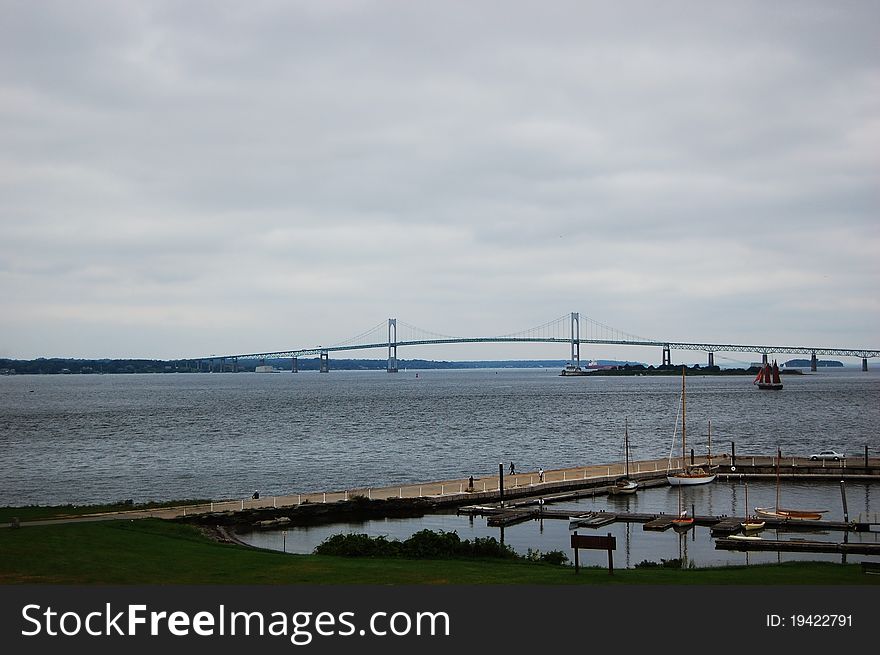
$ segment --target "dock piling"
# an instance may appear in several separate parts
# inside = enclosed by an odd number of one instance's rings
[[[504,489],[503,485],[504,467],[503,463],[499,463],[499,485],[500,505],[504,507]]]

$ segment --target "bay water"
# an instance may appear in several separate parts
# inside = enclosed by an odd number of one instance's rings
[[[0,376],[0,505],[91,503],[206,498],[248,498],[255,488],[266,496],[423,482],[496,473],[499,462],[515,462],[519,472],[622,461],[624,421],[628,421],[632,455],[636,460],[669,456],[681,387],[680,377],[560,377],[556,369],[405,370],[395,374],[371,371],[200,374]],[[771,455],[778,445],[785,455],[804,455],[832,447],[860,460],[866,445],[875,457],[880,449],[880,373],[845,369],[784,377],[785,387],[781,392],[759,392],[749,376],[692,376],[687,379],[688,442],[699,455],[705,453],[706,433],[711,418],[713,454],[729,453],[734,441],[737,455]]]

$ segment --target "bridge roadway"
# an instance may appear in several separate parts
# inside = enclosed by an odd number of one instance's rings
[[[662,364],[671,364],[671,349],[707,352],[709,366],[714,366],[714,354],[718,352],[748,352],[762,355],[762,361],[766,363],[770,354],[801,354],[811,356],[811,370],[816,370],[818,356],[861,357],[863,370],[867,370],[867,359],[880,356],[880,349],[860,348],[840,348],[813,346],[752,345],[724,343],[703,343],[646,339],[619,331],[585,317],[585,327],[581,328],[581,315],[575,311],[569,315],[519,333],[488,337],[455,337],[437,334],[409,326],[413,333],[411,338],[399,338],[397,318],[389,318],[387,322],[387,338],[378,333],[385,329],[383,324],[357,337],[329,346],[211,356],[189,360],[197,364],[198,370],[202,370],[202,361],[220,362],[220,370],[225,372],[227,359],[233,361],[232,370],[236,372],[238,359],[292,358],[292,371],[297,372],[297,357],[319,355],[321,359],[321,372],[328,372],[329,353],[337,352],[388,348],[388,372],[397,372],[397,347],[475,343],[566,343],[570,345],[570,363],[580,365],[580,344],[599,346],[631,346],[658,347],[662,349]],[[598,332],[606,338],[596,338]]]
[[[607,345],[643,346],[714,353],[719,352],[742,352],[762,354],[796,354],[869,358],[880,356],[880,350],[859,348],[842,348],[802,346],[755,345],[653,341],[642,341],[607,339],[579,339],[579,344]],[[386,348],[390,347],[388,342],[344,345],[267,352],[202,357],[201,360],[283,358],[316,355],[324,353]],[[571,343],[569,338],[494,337],[476,338],[467,338],[425,339],[393,342],[392,347],[473,343]]]
[[[427,498],[439,506],[457,506],[479,502],[497,502],[499,494],[499,478],[496,474],[474,477],[474,492],[468,492],[468,478],[409,484],[324,491],[313,491],[280,495],[261,494],[260,498],[227,499],[199,505],[185,505],[163,508],[112,512],[30,521],[22,525],[42,525],[86,521],[150,518],[170,519],[208,513],[291,507],[306,503],[332,503],[362,496],[372,499],[407,498]],[[506,497],[528,497],[594,488],[596,493],[605,493],[604,485],[609,484],[624,473],[624,464],[619,462],[545,471],[543,483],[536,470],[510,475],[505,463],[504,488]],[[782,477],[796,476],[800,479],[839,480],[844,476],[880,481],[880,458],[869,458],[865,469],[863,457],[853,457],[848,463],[814,462],[798,457],[782,457]],[[751,478],[773,479],[773,457],[736,455],[736,473],[731,473],[729,465],[722,464],[719,469],[719,479],[740,479],[744,474]],[[631,462],[630,475],[651,485],[661,484],[667,469],[667,458]],[[722,456],[712,461],[730,462],[729,458]],[[672,466],[680,466],[681,459],[675,459]],[[705,459],[696,458],[697,463],[704,463]]]

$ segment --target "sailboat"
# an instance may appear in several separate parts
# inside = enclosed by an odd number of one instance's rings
[[[760,390],[780,390],[784,387],[780,377],[779,370],[776,360],[774,359],[772,369],[768,363],[764,363],[753,382]]]
[[[765,521],[759,521],[749,515],[748,504],[748,485],[746,481],[744,484],[745,488],[745,503],[746,513],[745,520],[741,523],[741,527],[744,533],[755,532],[765,528]]]
[[[804,510],[784,509],[779,506],[779,491],[780,487],[779,468],[779,461],[781,458],[781,452],[777,448],[776,465],[776,502],[775,507],[771,508],[767,507],[763,508],[759,507],[755,507],[755,511],[759,517],[787,520],[821,520],[823,514],[829,510]]]
[[[667,478],[668,483],[673,486],[706,484],[715,480],[716,476],[710,469],[706,470],[702,467],[690,465],[691,466],[685,466],[684,470],[673,473],[669,472],[671,465],[671,450],[670,452],[670,459],[668,467]],[[682,391],[681,395],[682,441],[682,464],[684,465],[686,454],[686,407],[685,384],[685,368],[682,366]],[[675,438],[673,433],[673,448]],[[709,462],[711,462],[711,455],[709,455]]]
[[[624,477],[617,479],[615,484],[611,489],[612,494],[634,494],[638,488],[638,483],[629,478],[629,450],[628,427],[628,420],[625,418],[625,437],[624,441],[625,461],[625,473]]]
[[[689,517],[687,514],[687,510],[683,507],[682,500],[682,495],[681,484],[678,487],[678,494],[679,514],[677,518],[672,519],[672,525],[673,529],[681,531],[687,530],[689,528],[694,524],[694,517]]]

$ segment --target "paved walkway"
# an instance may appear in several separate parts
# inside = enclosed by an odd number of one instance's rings
[[[196,514],[250,509],[288,507],[306,503],[326,503],[347,500],[355,496],[362,496],[372,499],[405,498],[444,498],[467,493],[468,479],[447,480],[394,486],[359,488],[294,494],[241,499],[215,501],[211,503],[142,510],[123,511],[26,522],[30,525],[48,524],[65,522],[144,518],[174,518]],[[543,483],[536,470],[509,475],[509,466],[505,464],[504,489],[534,488],[538,494],[542,486],[560,482],[578,480],[612,480],[624,474],[624,463],[605,464],[545,471]],[[631,462],[630,473],[649,473],[666,471],[667,458]],[[499,486],[498,474],[475,478],[473,492],[496,491]],[[773,459],[769,457],[737,456],[737,463],[744,465],[772,465]],[[781,464],[789,466],[817,466],[804,458],[783,458]],[[712,459],[722,465],[731,463],[725,456]],[[826,462],[828,468],[840,468],[842,463]],[[680,458],[673,460],[673,467],[680,464]],[[697,458],[697,463],[705,463],[704,459]]]
[[[468,478],[392,486],[357,488],[273,496],[262,495],[259,499],[250,498],[230,500],[221,500],[199,505],[188,505],[142,510],[129,510],[33,521],[27,521],[28,525],[50,524],[63,522],[147,518],[174,518],[204,513],[294,506],[304,503],[326,503],[347,500],[358,495],[371,499],[406,498],[429,498],[448,497],[467,493]],[[562,481],[580,480],[613,479],[624,473],[624,463],[615,463],[545,471],[543,483],[539,478],[538,470],[509,475],[509,466],[505,463],[504,484],[506,490],[532,487],[539,491],[541,486]],[[667,462],[666,458],[634,462],[630,463],[630,472],[642,473],[666,471]],[[498,474],[491,476],[475,477],[473,491],[494,491],[499,489]]]

